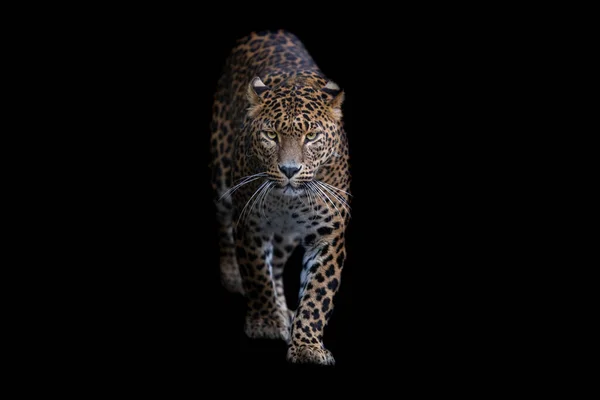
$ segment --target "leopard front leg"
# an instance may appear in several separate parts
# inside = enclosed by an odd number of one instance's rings
[[[220,271],[221,283],[224,288],[230,292],[243,294],[242,282],[235,252],[235,243],[232,224],[232,208],[230,199],[224,198],[216,202],[217,210],[217,218],[219,225],[219,229]]]
[[[287,310],[283,308],[280,303],[272,275],[272,269],[273,247],[271,241],[266,239],[257,233],[253,234],[247,232],[240,234],[236,242],[236,252],[242,278],[242,284],[247,302],[247,310],[244,329],[247,336],[251,338],[258,338],[281,339],[289,343],[290,322]]]
[[[294,318],[291,331],[291,342],[288,349],[287,360],[293,363],[305,363],[329,365],[335,364],[335,360],[330,351],[326,349],[323,343],[323,337],[324,329],[333,311],[333,299],[340,285],[341,272],[345,258],[345,248],[343,234],[339,234],[330,240],[322,241],[308,248],[305,254],[303,262],[303,273],[299,305]]]
[[[233,206],[232,199],[229,193],[231,185],[229,179],[231,172],[231,159],[230,150],[223,152],[228,148],[223,148],[219,146],[215,146],[212,150],[214,159],[212,166],[212,187],[217,195],[214,199],[217,214],[220,260],[220,278],[222,286],[230,292],[243,294],[241,277],[235,253],[235,240],[233,230]],[[221,119],[217,118],[214,125],[214,130],[212,135],[214,140],[225,135],[226,132],[231,132],[228,128],[228,124]]]

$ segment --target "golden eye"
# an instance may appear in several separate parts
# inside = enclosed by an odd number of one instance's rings
[[[275,132],[271,131],[267,131],[265,132],[264,132],[267,137],[272,140],[275,140],[277,138],[277,134]]]
[[[313,132],[306,134],[305,138],[310,141],[314,140],[317,136],[317,133],[316,132]]]

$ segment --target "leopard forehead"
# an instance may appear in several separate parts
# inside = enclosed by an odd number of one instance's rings
[[[313,132],[325,132],[335,129],[333,127],[320,120],[316,120],[303,114],[297,114],[296,116],[292,117],[283,116],[278,119],[266,117],[262,120],[261,120],[257,126],[261,131],[269,132],[270,131],[295,136],[302,135]]]
[[[310,86],[293,85],[278,87],[266,96],[263,106],[258,125],[259,129],[270,130],[275,130],[281,133],[297,134],[301,134],[316,130],[323,131],[333,131],[337,129],[337,125],[328,112],[327,95]]]

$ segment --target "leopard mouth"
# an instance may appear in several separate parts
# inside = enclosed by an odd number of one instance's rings
[[[302,186],[296,186],[290,183],[288,183],[281,187],[281,193],[285,195],[295,196],[303,192],[304,190]]]

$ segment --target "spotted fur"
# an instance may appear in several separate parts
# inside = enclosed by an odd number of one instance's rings
[[[238,41],[228,58],[215,95],[211,139],[213,180],[219,225],[221,281],[227,290],[243,294],[248,301],[244,332],[251,338],[284,339],[288,344],[287,360],[294,363],[334,364],[334,357],[323,345],[324,329],[333,312],[335,294],[340,286],[342,269],[346,255],[345,232],[350,216],[350,178],[348,145],[342,118],[343,91],[323,74],[298,38],[285,31],[253,33]],[[298,305],[295,311],[288,310],[282,279],[285,264],[297,246],[304,246],[304,252]]]

